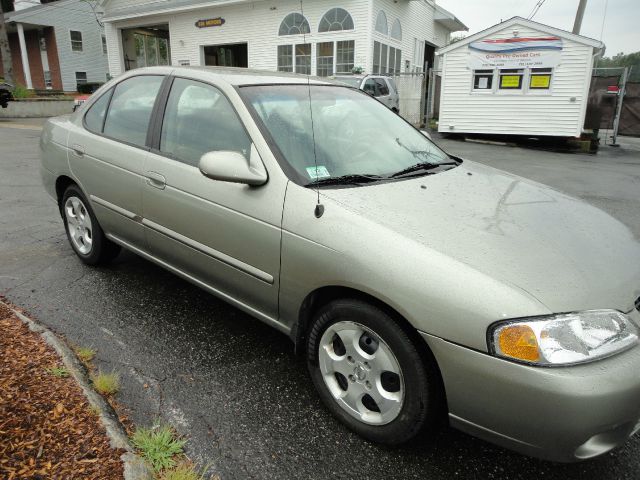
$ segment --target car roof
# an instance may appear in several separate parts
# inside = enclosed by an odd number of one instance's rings
[[[253,69],[229,67],[197,66],[182,66],[178,67],[150,67],[131,70],[139,74],[148,73],[157,73],[190,76],[195,74],[200,78],[204,76],[209,76],[213,79],[220,80],[234,86],[251,85],[286,84],[305,84],[334,85],[335,83],[330,80],[318,77],[290,73],[259,70]]]

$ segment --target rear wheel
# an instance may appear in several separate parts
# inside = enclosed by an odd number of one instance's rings
[[[75,185],[70,185],[64,192],[61,202],[60,207],[68,239],[74,251],[83,262],[92,265],[110,262],[119,253],[120,247],[107,239],[82,191]]]
[[[357,300],[344,299],[332,302],[320,310],[314,319],[308,339],[307,349],[309,370],[316,388],[322,400],[332,413],[350,428],[364,437],[377,442],[394,445],[408,441],[434,420],[438,412],[437,403],[439,399],[437,376],[424,359],[409,336],[391,316],[373,305]]]

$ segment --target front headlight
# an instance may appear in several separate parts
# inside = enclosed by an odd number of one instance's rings
[[[538,365],[549,366],[568,365],[587,362],[615,354],[638,343],[638,329],[625,314],[612,310],[593,310],[588,311],[518,319],[496,323],[489,328],[488,336],[489,350],[494,355],[521,362]]]

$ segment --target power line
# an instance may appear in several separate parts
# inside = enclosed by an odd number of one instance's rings
[[[540,8],[545,2],[545,0],[538,0],[536,4],[534,6],[531,12],[527,18],[530,20],[536,15]]]
[[[602,41],[603,34],[607,12],[608,6],[608,0],[605,0],[605,4],[602,22],[601,29],[600,37],[600,41]]]

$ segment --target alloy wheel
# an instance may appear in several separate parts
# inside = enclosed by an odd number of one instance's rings
[[[91,218],[86,207],[81,199],[75,196],[71,196],[65,201],[64,210],[69,235],[77,251],[83,255],[87,255],[91,252],[93,241],[93,234]]]
[[[322,336],[319,347],[319,366],[325,383],[335,401],[350,415],[367,424],[374,425],[382,425],[392,422],[399,414],[403,406],[405,389],[399,362],[390,348],[375,332],[360,324],[348,321],[339,321],[329,326]]]

